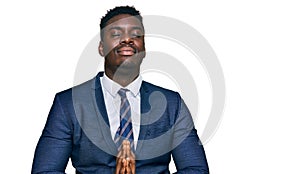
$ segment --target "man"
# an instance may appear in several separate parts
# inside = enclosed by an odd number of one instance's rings
[[[69,157],[78,174],[103,173],[125,174],[146,173],[170,173],[168,168],[172,154],[178,173],[196,173],[205,174],[209,173],[204,150],[194,127],[190,113],[178,93],[153,85],[142,80],[140,74],[140,66],[145,55],[144,28],[140,13],[133,7],[124,6],[111,9],[101,20],[101,41],[99,45],[99,54],[105,57],[104,72],[100,72],[95,78],[80,85],[57,94],[50,112],[44,129],[36,149],[31,173],[64,173]]]

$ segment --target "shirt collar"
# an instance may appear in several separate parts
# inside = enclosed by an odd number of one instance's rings
[[[118,91],[122,88],[128,89],[135,97],[139,94],[139,92],[142,82],[142,77],[139,75],[135,80],[125,87],[123,87],[109,78],[109,76],[108,78],[104,72],[104,74],[102,78],[102,83],[104,88],[114,97],[116,96]]]

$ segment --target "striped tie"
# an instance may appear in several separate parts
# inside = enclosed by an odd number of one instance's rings
[[[131,147],[132,150],[133,148],[133,133],[131,115],[131,110],[129,102],[126,96],[126,92],[129,91],[129,90],[121,88],[118,92],[121,98],[120,113],[120,125],[116,133],[114,140],[118,148],[118,152],[121,148],[122,142],[126,139],[130,141]]]

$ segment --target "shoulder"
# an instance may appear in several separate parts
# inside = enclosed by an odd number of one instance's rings
[[[151,99],[151,96],[153,96],[153,98],[162,98],[166,99],[168,104],[175,105],[173,104],[177,105],[181,103],[181,97],[179,93],[175,91],[156,85],[153,84],[145,81],[142,82],[141,91],[143,93],[148,93]]]
[[[185,106],[183,101],[179,93],[175,91],[155,85],[151,83],[143,81],[141,89],[141,95],[142,101],[144,105],[145,106],[149,105],[149,109],[152,110],[148,112],[149,114],[156,115],[161,116],[161,120],[159,121],[165,122],[169,122],[171,126],[175,123],[179,116],[182,110]]]
[[[172,95],[170,96],[175,95],[175,96],[179,95],[179,93],[175,91],[159,86],[145,81],[143,81],[142,84],[142,88],[147,91],[153,92],[155,91],[159,91],[165,94],[166,95]]]
[[[91,89],[95,88],[95,81],[96,77],[95,77],[91,79],[78,85],[72,87],[68,89],[58,92],[55,97],[61,99],[59,100],[68,101],[73,101],[71,100],[75,97],[81,97],[85,95],[91,91]]]

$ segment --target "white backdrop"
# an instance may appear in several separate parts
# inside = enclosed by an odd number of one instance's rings
[[[215,51],[223,68],[226,84],[226,105],[222,121],[216,133],[205,146],[210,169],[212,174],[293,173],[299,173],[300,140],[299,136],[300,128],[299,124],[300,84],[299,78],[300,70],[300,54],[299,50],[300,42],[299,4],[296,0],[274,1],[263,0],[241,1],[235,0],[223,1],[219,0],[211,1],[147,1],[137,0],[91,1],[57,0],[47,1],[29,0],[25,1],[17,0],[0,2],[0,44],[1,48],[0,55],[1,61],[0,66],[1,86],[0,97],[1,107],[0,112],[1,158],[1,173],[30,173],[35,146],[43,128],[55,93],[73,86],[74,74],[79,58],[84,48],[88,43],[99,31],[99,20],[106,10],[118,5],[133,5],[145,15],[160,15],[172,17],[187,23],[199,31],[208,41]],[[203,115],[209,112],[209,105],[202,102],[204,107]],[[206,87],[208,94],[203,97],[210,103],[210,90]],[[149,42],[149,48],[154,48],[158,42]],[[66,173],[74,173],[74,169],[69,165]],[[174,85],[170,82],[169,86],[173,89]]]

